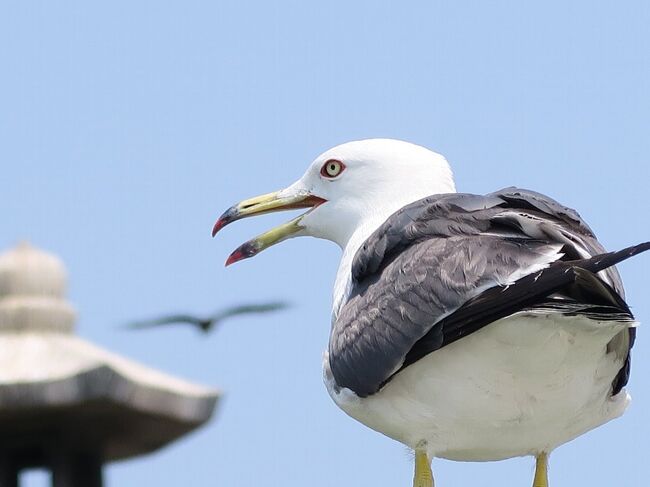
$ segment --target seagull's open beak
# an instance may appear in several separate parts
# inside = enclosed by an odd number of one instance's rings
[[[225,226],[239,219],[274,212],[295,209],[308,208],[312,209],[327,201],[307,192],[302,192],[294,194],[283,194],[286,192],[280,191],[259,196],[245,200],[233,206],[224,212],[215,223],[212,232],[213,237]],[[229,257],[226,262],[226,266],[243,259],[252,257],[265,249],[290,237],[297,236],[303,227],[299,224],[304,214],[288,222],[272,229],[245,243],[236,249]]]

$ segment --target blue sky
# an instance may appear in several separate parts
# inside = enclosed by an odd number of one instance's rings
[[[402,446],[352,421],[334,406],[321,383],[321,355],[328,338],[331,287],[340,251],[330,243],[309,239],[294,239],[226,270],[222,262],[236,245],[286,219],[287,214],[245,221],[228,228],[215,241],[210,238],[211,225],[223,209],[243,198],[280,188],[296,179],[316,155],[333,145],[353,139],[378,136],[401,138],[433,148],[450,159],[460,191],[485,193],[511,184],[536,189],[580,210],[606,246],[613,249],[650,239],[648,190],[650,142],[650,8],[646,2],[370,2],[199,2],[68,2],[0,2],[0,152],[2,199],[1,249],[23,238],[62,256],[70,271],[70,298],[79,310],[78,334],[105,347],[182,377],[223,388],[225,395],[215,419],[205,429],[156,454],[113,465],[106,472],[108,486],[174,485],[271,486],[411,485],[412,460]],[[625,416],[557,450],[551,461],[551,486],[597,485],[646,486],[647,452],[650,447],[650,342],[642,328],[635,350],[631,384],[633,404]],[[235,302],[290,298],[295,308],[265,319],[236,319],[206,338],[183,328],[130,334],[118,328],[128,320],[175,310],[209,311]],[[433,462],[438,486],[530,485],[533,469],[531,458],[484,464]],[[620,266],[637,318],[650,324],[650,257],[644,255]]]

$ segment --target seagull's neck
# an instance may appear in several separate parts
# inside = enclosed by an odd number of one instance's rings
[[[397,201],[391,206],[385,208],[381,211],[374,212],[372,215],[362,221],[351,235],[346,244],[342,247],[343,251],[336,277],[333,292],[332,320],[334,321],[341,307],[347,299],[351,290],[352,285],[351,278],[351,269],[353,260],[358,250],[369,237],[375,231],[394,213],[401,208],[409,204],[433,194],[454,193],[456,192],[453,181],[449,184],[441,185],[442,186],[421,192],[413,192]]]
[[[361,246],[376,229],[386,220],[377,219],[365,222],[353,234],[344,248],[337,273],[333,291],[333,299],[332,318],[335,319],[341,307],[347,299],[351,289],[351,268],[354,257]]]

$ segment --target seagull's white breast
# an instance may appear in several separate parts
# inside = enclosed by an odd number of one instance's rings
[[[598,322],[585,318],[543,314],[519,313],[493,323],[466,337],[430,354],[402,371],[377,393],[366,398],[359,398],[351,390],[337,388],[330,373],[327,353],[324,360],[324,380],[332,398],[347,414],[370,427],[412,448],[426,444],[430,456],[466,461],[496,460],[548,451],[622,414],[630,401],[625,389],[611,398],[612,381],[624,363],[625,356],[608,349],[608,343],[631,323]]]

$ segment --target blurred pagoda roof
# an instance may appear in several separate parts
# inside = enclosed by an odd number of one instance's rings
[[[35,458],[34,463],[47,454],[39,451],[39,445],[54,441],[97,453],[100,464],[110,460],[122,459],[154,451],[204,424],[213,414],[219,395],[217,390],[188,382],[150,368],[103,349],[74,335],[75,311],[65,298],[66,286],[66,270],[60,258],[22,242],[15,248],[0,255],[0,436],[3,448],[11,449],[12,441],[25,453],[28,464],[30,455]]]

